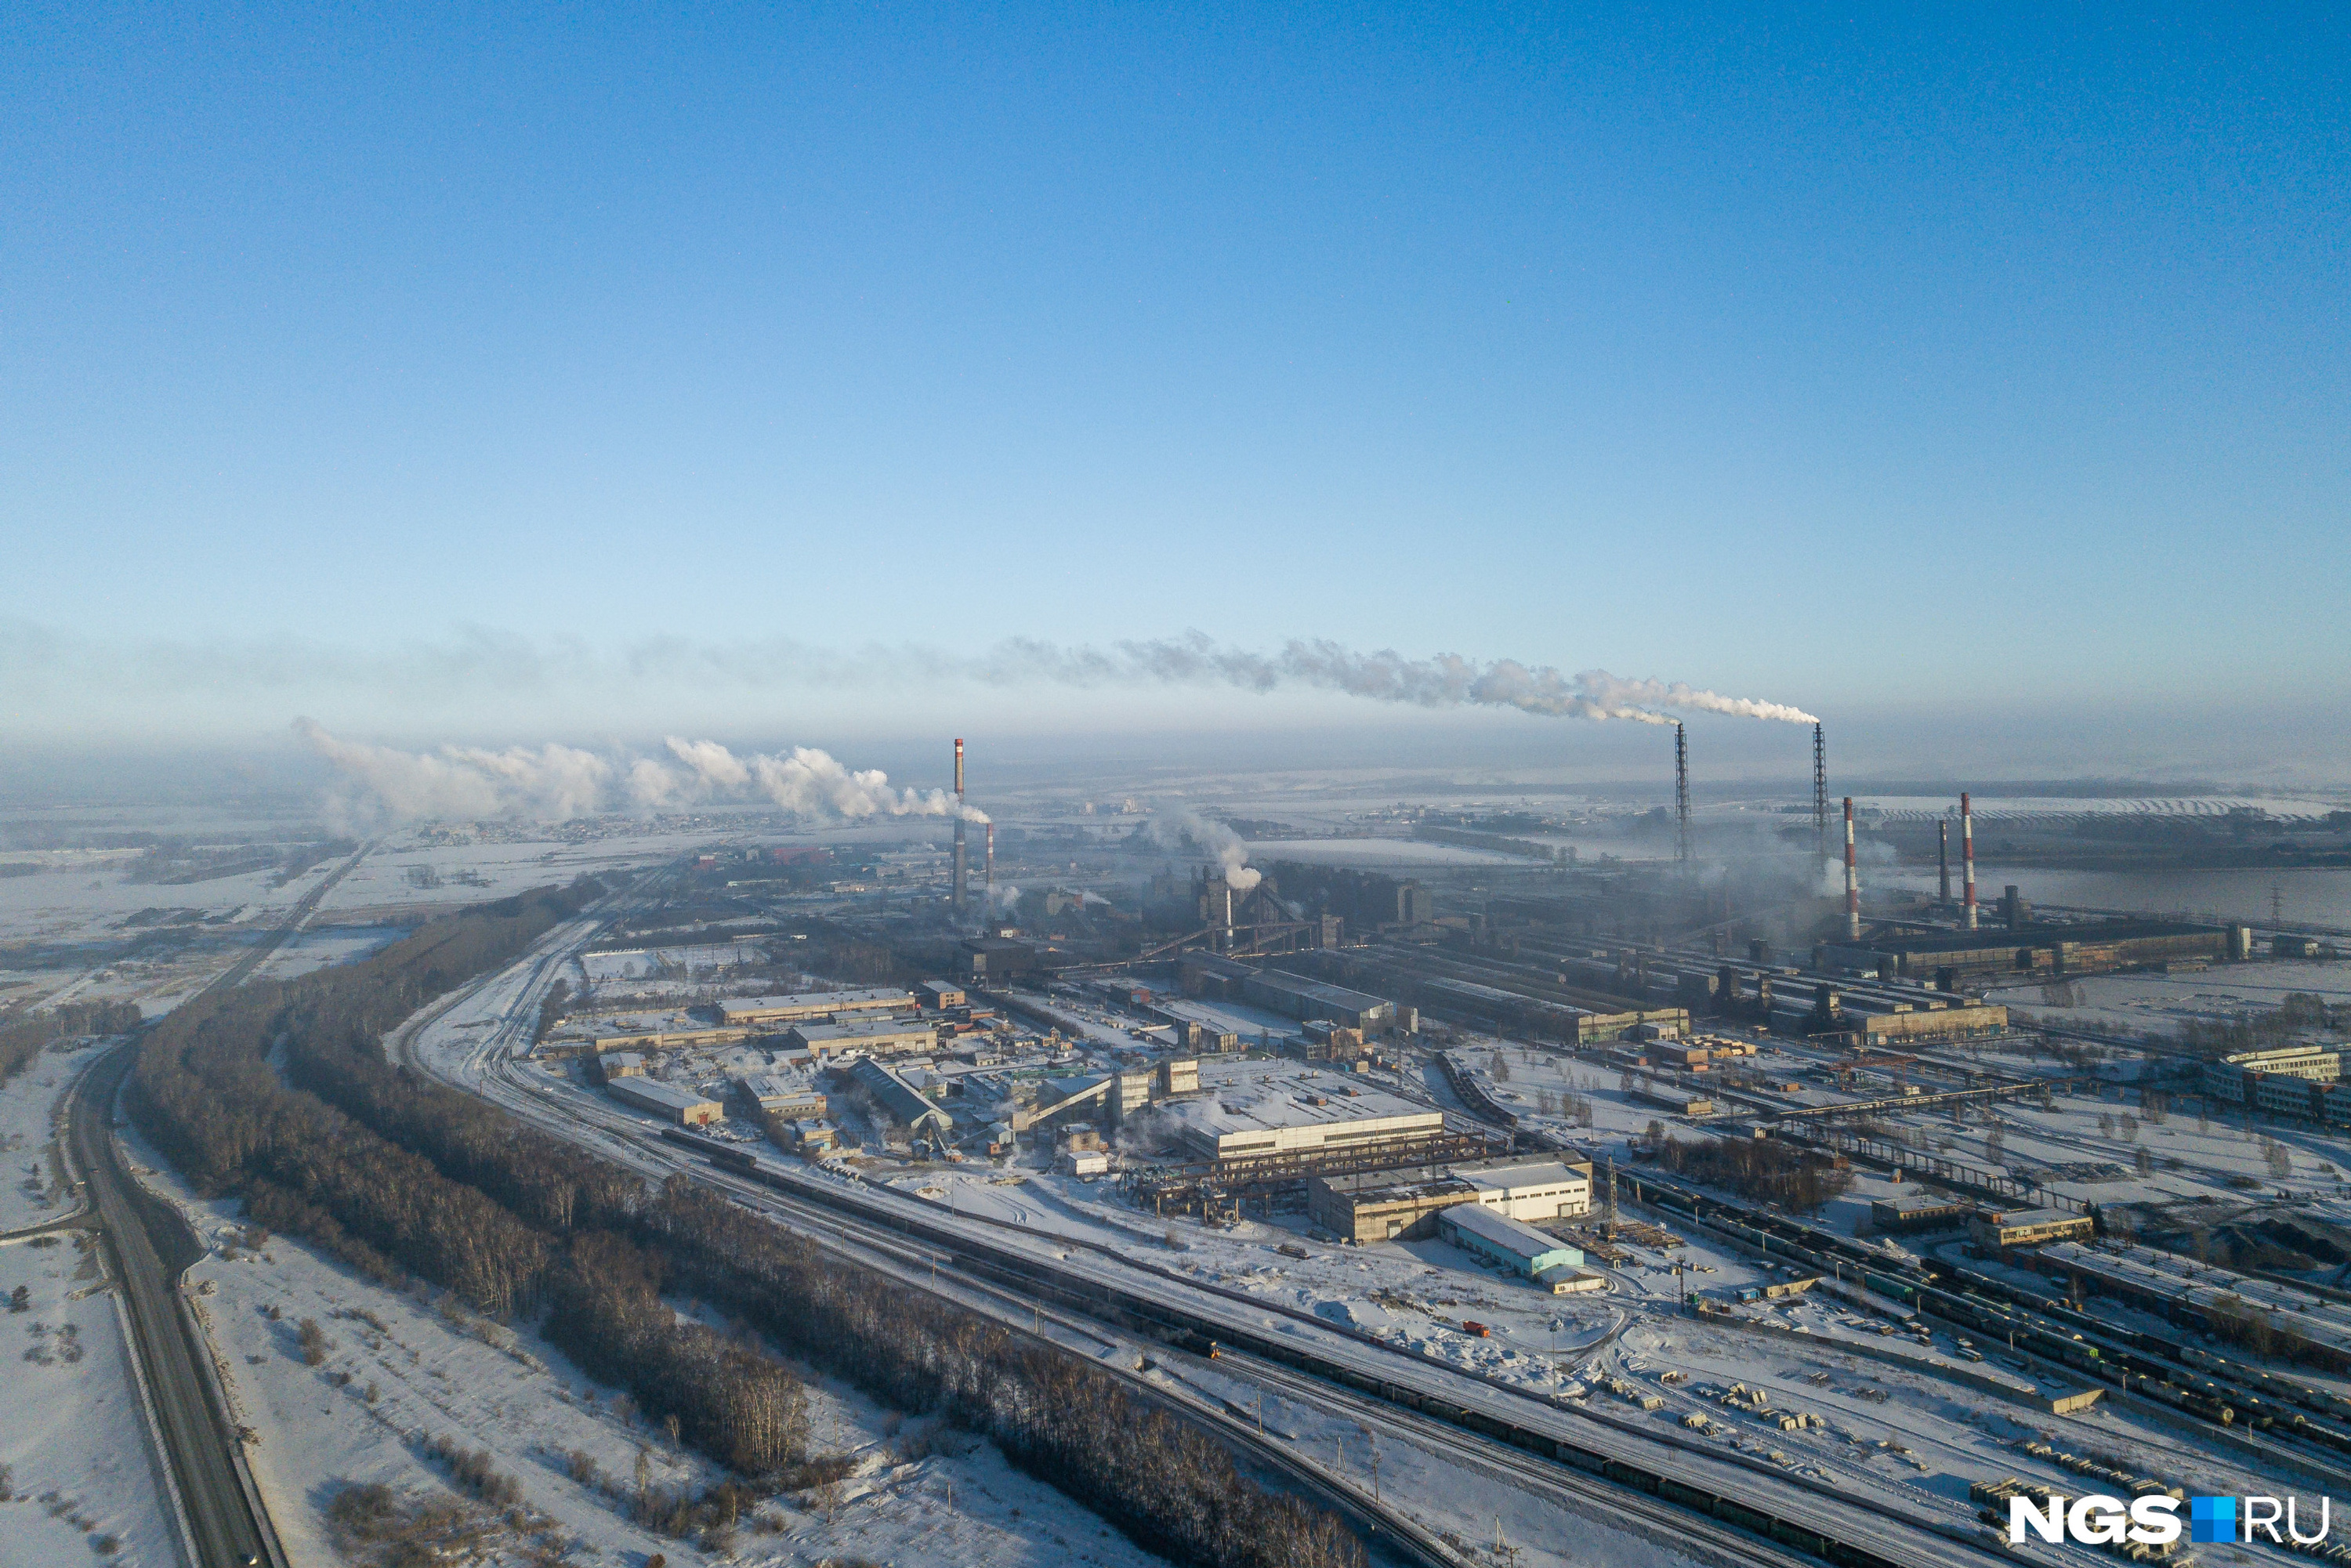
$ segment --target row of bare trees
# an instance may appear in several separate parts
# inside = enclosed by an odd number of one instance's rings
[[[432,997],[512,958],[601,891],[590,884],[504,901],[430,925],[367,962],[204,998],[157,1026],[133,1077],[133,1111],[162,1148],[206,1190],[243,1193],[260,1224],[314,1239],[381,1279],[418,1274],[498,1317],[541,1314],[547,1336],[596,1376],[620,1385],[679,1437],[742,1474],[778,1479],[808,1470],[806,1403],[799,1382],[748,1338],[677,1318],[663,1296],[688,1292],[902,1411],[933,1414],[996,1439],[1013,1461],[1093,1509],[1146,1547],[1186,1562],[1270,1568],[1358,1568],[1363,1549],[1335,1519],[1242,1477],[1222,1445],[1134,1397],[1101,1369],[854,1266],[680,1179],[654,1191],[632,1174],[384,1061],[382,1034]]]
[[[5,1082],[53,1042],[84,1036],[119,1034],[136,1028],[142,1019],[140,1008],[132,1002],[71,1003],[56,1009],[21,1014],[0,1024],[0,1083]]]
[[[1727,1188],[1752,1198],[1778,1203],[1791,1210],[1810,1210],[1849,1189],[1852,1180],[1850,1170],[1838,1168],[1833,1157],[1762,1139],[1680,1140],[1660,1137],[1656,1158],[1661,1166],[1705,1184]]]

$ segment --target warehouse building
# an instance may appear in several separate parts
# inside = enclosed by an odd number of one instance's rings
[[[906,1082],[903,1076],[869,1056],[855,1062],[848,1072],[851,1082],[869,1093],[881,1112],[889,1119],[906,1127],[912,1136],[921,1136],[926,1130],[943,1134],[950,1130],[955,1121],[949,1113]]]
[[[2225,961],[2241,955],[2241,944],[2230,927],[2172,923],[2118,921],[2083,925],[2040,925],[1907,934],[1826,946],[1821,950],[1822,966],[1876,971],[1884,977],[1953,982],[1969,977],[2092,974],[2181,960]]]
[[[1512,1219],[1478,1204],[1460,1204],[1443,1209],[1437,1215],[1438,1233],[1445,1240],[1487,1262],[1510,1270],[1531,1280],[1553,1269],[1580,1269],[1583,1261],[1583,1252],[1523,1222]]]
[[[1653,1084],[1634,1090],[1632,1098],[1640,1103],[1667,1109],[1677,1114],[1688,1116],[1710,1116],[1715,1111],[1714,1102],[1708,1098],[1695,1096],[1680,1089]]]
[[[2090,1216],[2048,1207],[2010,1210],[1979,1209],[1969,1219],[1970,1237],[1980,1249],[1990,1250],[2031,1248],[2054,1241],[2087,1240],[2095,1234],[2095,1223]]]
[[[937,1034],[933,1024],[909,1019],[870,1018],[841,1022],[796,1024],[785,1031],[784,1038],[790,1048],[833,1054],[855,1051],[872,1055],[927,1054],[936,1049]]]
[[[1874,1200],[1871,1206],[1872,1221],[1877,1230],[1887,1233],[1896,1233],[1959,1228],[1967,1224],[1975,1207],[1971,1203],[1942,1195],[1924,1195]]]
[[[1251,973],[1240,984],[1241,999],[1300,1020],[1322,1019],[1372,1035],[1384,1032],[1395,1020],[1395,1004],[1379,997],[1278,970],[1267,970]]]
[[[1200,1071],[1200,1098],[1173,1103],[1172,1112],[1181,1118],[1183,1143],[1200,1158],[1221,1160],[1341,1151],[1386,1145],[1398,1145],[1400,1164],[1410,1158],[1406,1145],[1444,1135],[1443,1113],[1333,1073],[1281,1063],[1241,1061]]]
[[[953,982],[940,979],[931,979],[922,982],[916,988],[924,1005],[934,1009],[942,1009],[967,1005],[967,994],[962,987]]]
[[[744,1097],[762,1110],[788,1120],[824,1117],[827,1110],[825,1095],[803,1083],[770,1073],[751,1073],[737,1079],[737,1088]]]
[[[600,1080],[608,1082],[614,1078],[644,1076],[646,1072],[646,1059],[643,1054],[634,1051],[616,1051],[602,1053],[594,1059]]]
[[[850,1017],[862,1013],[911,1010],[916,1006],[915,997],[906,991],[891,988],[820,992],[808,992],[723,1000],[716,1005],[719,1021],[732,1026],[772,1025]]]
[[[684,1126],[707,1126],[726,1120],[722,1104],[700,1093],[646,1077],[636,1076],[612,1079],[607,1085],[607,1092],[620,1102]]]
[[[1312,1224],[1343,1240],[1364,1244],[1392,1239],[1421,1239],[1436,1236],[1437,1212],[1455,1205],[1477,1201],[1479,1191],[1468,1182],[1451,1175],[1432,1175],[1419,1180],[1399,1180],[1395,1170],[1311,1178],[1308,1184],[1308,1212]]]

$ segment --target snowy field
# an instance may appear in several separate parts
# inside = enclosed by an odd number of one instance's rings
[[[764,1505],[725,1543],[677,1542],[630,1522],[605,1490],[574,1478],[577,1453],[599,1474],[634,1487],[641,1455],[653,1486],[707,1485],[719,1472],[690,1451],[679,1451],[616,1390],[594,1384],[531,1332],[479,1319],[437,1292],[379,1288],[296,1240],[276,1236],[250,1248],[237,1204],[198,1202],[169,1175],[148,1176],[190,1216],[214,1251],[192,1270],[207,1328],[231,1375],[236,1419],[259,1435],[249,1454],[273,1517],[297,1563],[337,1561],[329,1507],[350,1485],[371,1483],[453,1510],[489,1561],[522,1563],[558,1554],[641,1564],[657,1552],[677,1565],[718,1562],[798,1566],[836,1556],[916,1567],[1132,1564],[1155,1561],[1060,1494],[1013,1471],[992,1446],[900,1416],[806,1369],[814,1447],[855,1457],[854,1473],[836,1489],[783,1497]],[[488,1452],[493,1469],[520,1485],[523,1529],[473,1501],[419,1446],[418,1434]],[[305,1320],[317,1323],[327,1343],[318,1364],[307,1363],[300,1336]]]
[[[61,1218],[71,1202],[59,1187],[53,1153],[55,1143],[54,1115],[58,1103],[75,1075],[89,1059],[86,1048],[62,1052],[44,1049],[0,1089],[0,1168],[6,1179],[0,1183],[0,1233]]]
[[[2316,994],[2331,1006],[2351,1004],[2351,964],[2283,961],[2219,966],[2201,972],[2173,974],[2135,973],[2073,977],[2069,984],[2080,998],[2076,1005],[2048,999],[2042,981],[1986,989],[1986,1001],[2006,1004],[2018,1013],[2060,1026],[2071,1024],[2107,1030],[2172,1032],[2184,1021],[2226,1020],[2246,1011],[2274,1009],[2292,992]]]
[[[163,1506],[114,1288],[101,1272],[100,1252],[68,1233],[45,1247],[21,1243],[0,1248],[0,1298],[26,1288],[25,1310],[0,1313],[6,1375],[0,1404],[0,1469],[5,1471],[15,1500],[0,1502],[0,1562],[15,1566],[116,1563],[167,1567],[181,1561],[175,1525]]]

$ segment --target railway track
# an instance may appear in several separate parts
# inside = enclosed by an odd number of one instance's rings
[[[404,1061],[654,1176],[679,1168],[738,1197],[795,1200],[782,1212],[802,1226],[824,1225],[840,1241],[872,1247],[884,1233],[916,1239],[967,1286],[986,1286],[1025,1301],[1036,1313],[1049,1299],[1077,1316],[1161,1340],[1207,1339],[1360,1401],[1357,1418],[1453,1434],[1452,1442],[1483,1453],[1490,1472],[1540,1478],[1559,1495],[1605,1496],[1612,1510],[1680,1540],[1736,1542],[1751,1558],[1766,1547],[1788,1559],[1856,1564],[1978,1563],[1997,1553],[1970,1529],[1923,1527],[1915,1514],[1752,1461],[1752,1467],[1603,1411],[1565,1411],[1543,1399],[1446,1374],[1420,1363],[1371,1366],[1366,1355],[1396,1360],[1393,1349],[1361,1347],[1352,1363],[1314,1355],[1248,1327],[1236,1308],[1257,1316],[1285,1310],[1188,1281],[1155,1281],[1152,1293],[1105,1290],[1096,1270],[1061,1268],[1029,1249],[990,1240],[910,1199],[892,1200],[810,1176],[794,1180],[772,1169],[758,1181],[671,1158],[646,1148],[644,1124],[530,1080],[512,1061],[539,991],[567,955],[553,943],[523,962],[530,967],[496,1026],[469,1046],[460,1067],[442,1072],[415,1048],[423,1018],[394,1039]],[[516,976],[513,967],[456,994],[449,1008]],[[1041,1250],[1068,1254],[1081,1244],[1057,1240]],[[1166,1298],[1171,1285],[1196,1298],[1190,1304]]]

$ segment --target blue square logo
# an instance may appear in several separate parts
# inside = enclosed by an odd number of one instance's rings
[[[2199,1543],[2231,1542],[2236,1540],[2236,1498],[2224,1496],[2199,1496],[2190,1499],[2190,1541]]]

